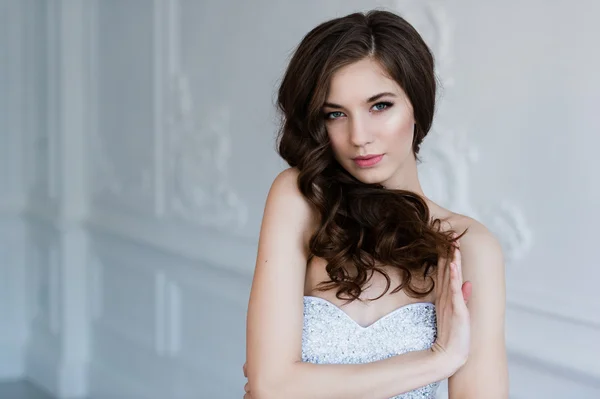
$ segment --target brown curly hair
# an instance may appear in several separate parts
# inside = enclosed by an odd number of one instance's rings
[[[365,13],[355,13],[321,23],[304,37],[292,57],[279,89],[277,104],[282,116],[282,122],[278,137],[278,153],[289,165],[299,170],[298,185],[301,193],[317,211],[320,225],[309,241],[310,259],[316,256],[327,260],[326,270],[330,280],[319,284],[318,289],[324,291],[337,287],[336,298],[351,301],[357,299],[374,272],[381,273],[387,281],[387,287],[382,296],[390,289],[391,280],[381,265],[395,267],[401,272],[402,282],[392,293],[404,290],[410,297],[423,298],[435,288],[431,276],[436,267],[439,256],[449,256],[454,247],[453,230],[442,231],[440,219],[431,219],[429,209],[423,198],[411,191],[384,188],[381,184],[365,184],[350,175],[334,158],[326,128],[322,109],[333,74],[342,67],[368,57],[377,61],[402,88],[413,106],[415,122],[413,152],[417,161],[420,146],[431,127],[435,108],[436,85],[433,54],[419,34],[405,19],[389,11],[375,10]],[[412,280],[417,276],[429,282],[421,290]]]

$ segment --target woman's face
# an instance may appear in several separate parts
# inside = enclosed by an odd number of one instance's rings
[[[412,147],[415,123],[411,104],[401,87],[393,80],[388,77],[377,61],[367,58],[341,68],[333,75],[324,107],[325,124],[335,157],[342,167],[362,183],[379,183],[386,187],[395,187],[402,186],[402,170],[410,163],[415,163]],[[356,157],[371,157],[366,159]]]

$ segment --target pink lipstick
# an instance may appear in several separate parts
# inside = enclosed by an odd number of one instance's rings
[[[375,165],[380,162],[383,157],[384,154],[380,154],[376,155],[371,155],[361,156],[353,158],[353,160],[357,166],[362,167],[370,167]]]

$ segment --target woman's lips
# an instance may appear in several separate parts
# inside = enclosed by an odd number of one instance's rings
[[[353,160],[357,166],[362,167],[368,167],[373,166],[380,162],[383,157],[383,154],[379,154],[381,155],[377,155],[362,157],[354,158]]]

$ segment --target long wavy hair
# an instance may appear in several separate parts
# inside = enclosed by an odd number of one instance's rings
[[[306,35],[295,50],[279,88],[277,103],[282,119],[278,137],[278,153],[289,165],[299,170],[298,189],[314,208],[319,216],[319,225],[309,241],[310,260],[316,256],[327,260],[326,270],[330,280],[319,283],[316,289],[324,291],[336,288],[337,299],[352,301],[358,299],[374,272],[381,273],[387,281],[386,289],[377,299],[390,290],[391,280],[383,267],[392,267],[400,270],[402,283],[391,292],[403,290],[411,297],[420,298],[429,294],[434,288],[433,272],[436,268],[439,256],[449,257],[455,245],[451,230],[442,231],[440,219],[432,219],[426,202],[417,194],[408,190],[387,189],[379,184],[365,184],[353,177],[335,160],[325,125],[325,118],[322,110],[333,74],[342,67],[368,57],[377,61],[406,93],[413,107],[415,126],[412,150],[417,162],[420,145],[431,128],[435,107],[436,85],[433,54],[417,31],[403,18],[388,11],[375,10],[364,13],[355,13],[321,23]],[[426,285],[416,284],[413,280],[427,281]]]

